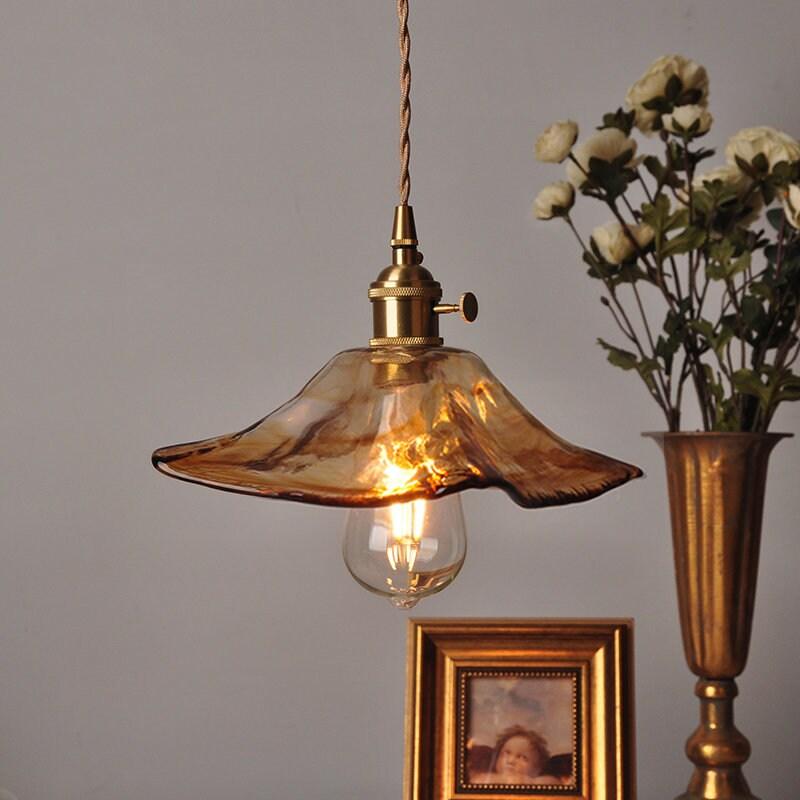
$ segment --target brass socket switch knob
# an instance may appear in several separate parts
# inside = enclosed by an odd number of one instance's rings
[[[468,323],[472,323],[477,319],[479,307],[476,296],[472,292],[467,292],[462,294],[457,304],[439,304],[433,307],[433,311],[438,314],[459,313],[464,321]]]
[[[368,295],[373,310],[373,335],[369,342],[371,347],[438,347],[444,343],[439,333],[439,315],[447,313],[459,313],[466,322],[474,322],[478,313],[478,304],[474,294],[464,293],[457,304],[441,304],[442,292],[441,286],[428,269],[422,266],[422,255],[418,249],[418,242],[412,207],[406,205],[396,206],[391,241],[392,263],[380,272],[376,280],[370,284]]]

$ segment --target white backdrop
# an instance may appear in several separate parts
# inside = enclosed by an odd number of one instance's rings
[[[406,617],[352,582],[339,555],[343,512],[243,498],[166,480],[148,464],[153,447],[239,429],[286,400],[335,351],[365,343],[371,329],[366,287],[387,260],[396,171],[397,62],[395,9],[392,0],[214,2],[210,0],[5,0],[0,29],[0,276],[2,380],[2,530],[0,534],[0,784],[22,800],[245,800],[285,798],[400,798]],[[639,786],[644,800],[676,796],[691,772],[681,750],[698,717],[692,678],[683,662],[675,603],[663,468],[657,447],[638,434],[663,424],[637,380],[608,366],[593,340],[614,333],[564,227],[531,222],[528,209],[537,190],[559,172],[532,160],[532,139],[551,120],[571,116],[588,131],[657,55],[680,51],[708,66],[717,143],[741,127],[767,123],[799,135],[800,5],[794,2],[582,2],[559,0],[420,0],[412,3],[413,199],[425,258],[451,298],[468,289],[479,294],[482,316],[473,327],[445,320],[447,343],[475,350],[536,415],[568,439],[642,465],[649,477],[587,504],[540,512],[523,511],[496,490],[464,495],[471,544],[467,564],[453,587],[417,608],[424,616],[635,616]],[[760,797],[790,798],[799,792],[796,735],[800,547],[797,542],[799,444],[781,443],[772,460],[752,655],[741,685],[737,720],[754,744],[747,774]],[[800,407],[781,410],[774,429],[800,431]],[[583,225],[606,221],[582,210]]]

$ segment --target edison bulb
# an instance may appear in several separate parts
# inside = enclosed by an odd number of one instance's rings
[[[454,580],[463,565],[466,553],[466,533],[461,501],[457,493],[435,500],[414,500],[378,508],[352,509],[348,512],[343,548],[345,564],[355,580],[366,589],[387,598],[398,608],[410,609],[421,599],[442,590]]]

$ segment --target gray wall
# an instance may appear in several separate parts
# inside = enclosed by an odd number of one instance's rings
[[[400,796],[406,617],[354,585],[339,558],[343,512],[236,497],[166,480],[148,465],[152,447],[241,428],[289,397],[335,351],[366,342],[370,325],[365,286],[385,263],[396,175],[397,64],[394,2],[387,0],[56,2],[5,0],[0,31],[0,200],[3,520],[0,556],[0,783],[22,800],[243,800],[284,797],[395,800]],[[477,351],[538,417],[572,440],[641,464],[649,477],[588,504],[541,512],[523,511],[498,492],[468,493],[464,499],[471,537],[468,561],[455,586],[420,606],[420,615],[636,616],[639,794],[647,800],[677,795],[689,777],[681,746],[697,720],[692,680],[683,662],[674,595],[663,468],[656,446],[638,435],[663,423],[636,380],[607,366],[593,339],[614,334],[565,228],[530,221],[529,205],[537,190],[561,171],[533,162],[532,139],[550,120],[572,116],[588,131],[656,55],[680,51],[708,65],[718,142],[743,126],[767,123],[799,135],[800,5],[794,2],[555,2],[551,0],[421,0],[413,4],[413,199],[426,258],[451,296],[473,289],[483,304],[478,325],[445,321],[448,343]],[[772,461],[753,649],[738,708],[739,723],[755,744],[747,775],[759,796],[785,798],[797,795],[798,642],[798,445],[781,443]],[[800,407],[782,410],[774,429],[800,431]],[[601,211],[581,211],[584,226],[606,221]]]

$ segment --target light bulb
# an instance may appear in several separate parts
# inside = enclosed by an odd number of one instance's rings
[[[466,553],[466,532],[461,501],[457,493],[435,500],[414,500],[378,508],[352,509],[348,512],[343,548],[345,564],[356,581],[366,589],[387,598],[398,608],[410,609],[421,599],[442,590],[454,580],[463,565]]]

